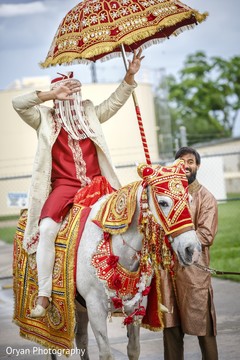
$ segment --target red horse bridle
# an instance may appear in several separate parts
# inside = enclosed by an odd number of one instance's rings
[[[140,165],[138,168],[138,172],[144,181],[142,183],[143,187],[149,186],[149,190],[151,193],[152,197],[157,213],[157,214],[161,221],[161,226],[163,227],[165,234],[173,238],[184,232],[195,229],[192,221],[189,204],[188,183],[185,173],[183,160],[179,160],[171,166],[158,166],[154,168],[152,166],[144,165]],[[166,196],[170,198],[172,202],[172,206],[167,215],[163,210],[159,205],[158,200],[159,196]]]

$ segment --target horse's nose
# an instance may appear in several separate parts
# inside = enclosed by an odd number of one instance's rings
[[[192,257],[192,261],[193,263],[197,263],[199,259],[201,253],[202,247],[200,242],[198,242],[196,247],[194,248]]]
[[[197,246],[191,245],[190,245],[185,248],[185,252],[186,258],[189,262],[189,263],[193,263],[198,262],[198,261],[200,254],[201,249],[201,245],[197,244]]]
[[[185,249],[185,253],[187,254],[185,254],[187,259],[191,259],[193,255],[194,249],[192,245],[187,246]]]

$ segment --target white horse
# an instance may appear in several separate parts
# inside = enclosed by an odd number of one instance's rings
[[[192,225],[189,208],[187,189],[187,182],[181,161],[171,167],[162,167],[154,168],[150,166],[139,166],[139,174],[144,181],[137,182],[136,202],[130,224],[123,230],[109,227],[110,236],[113,259],[117,259],[120,266],[130,272],[137,272],[141,263],[141,257],[146,257],[146,249],[142,248],[148,246],[149,238],[149,224],[160,224],[164,230],[179,261],[183,266],[188,266],[197,261],[201,250],[201,246]],[[95,224],[92,220],[97,216],[101,207],[110,196],[109,195],[102,198],[93,206],[85,226],[81,239],[77,257],[77,289],[81,297],[85,300],[87,311],[78,311],[77,315],[78,321],[78,329],[76,335],[76,344],[79,349],[85,349],[84,360],[89,359],[87,348],[88,344],[87,324],[89,320],[99,348],[99,358],[106,360],[114,359],[111,352],[107,332],[107,318],[112,307],[111,300],[118,293],[110,289],[107,280],[100,280],[96,274],[96,266],[93,266],[93,257],[97,252],[97,248],[103,237],[103,229]],[[136,308],[136,303],[144,304],[143,300],[142,291],[147,288],[151,281],[151,275],[140,278],[141,288],[132,298],[122,296],[123,310],[126,316],[133,314]],[[129,359],[135,360],[139,358],[140,351],[139,338],[139,325],[132,323],[127,325],[128,341],[127,351]],[[115,212],[121,211],[126,203],[126,192],[117,201]],[[149,252],[147,252],[147,264],[153,264],[153,259],[149,258]],[[108,229],[107,225],[103,223],[105,234]]]

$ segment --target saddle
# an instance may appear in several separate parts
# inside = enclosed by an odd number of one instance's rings
[[[44,318],[33,319],[29,317],[30,311],[35,305],[38,293],[37,267],[36,264],[36,253],[29,255],[23,248],[23,239],[27,221],[27,210],[22,211],[18,223],[14,239],[13,278],[13,288],[15,301],[14,308],[13,322],[20,327],[20,336],[44,346],[50,349],[61,350],[67,357],[74,345],[76,281],[76,260],[79,243],[87,218],[91,210],[91,206],[103,195],[110,194],[113,190],[105,178],[100,176],[95,178],[93,182],[88,186],[82,189],[76,194],[73,206],[63,222],[55,243],[55,262],[53,274],[52,304],[51,309]]]
[[[34,319],[29,317],[30,311],[35,305],[38,293],[38,286],[36,260],[36,253],[28,255],[22,246],[24,232],[27,220],[27,211],[23,212],[19,219],[14,241],[13,275],[14,309],[13,322],[19,326],[19,332],[20,336],[29,340],[37,343],[47,348],[61,351],[64,355],[68,356],[71,352],[74,346],[75,312],[75,300],[76,292],[75,277],[77,248],[84,226],[82,226],[85,222],[91,209],[74,204],[57,236],[55,262],[53,274],[52,305],[44,318],[40,318]]]

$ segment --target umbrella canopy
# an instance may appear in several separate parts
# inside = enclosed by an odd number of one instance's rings
[[[63,64],[86,63],[90,61],[103,60],[122,54],[126,69],[127,67],[126,52],[131,52],[140,47],[147,47],[154,43],[157,43],[172,35],[176,35],[184,30],[192,27],[203,20],[207,17],[207,13],[202,14],[177,0],[83,0],[67,13],[59,26],[52,43],[50,49],[44,62],[40,63],[41,67],[46,67]],[[133,92],[133,96],[140,133],[147,164],[151,164],[149,152],[140,111],[135,92]]]
[[[146,47],[151,45],[191,27],[198,23],[203,21],[207,16],[207,12],[202,14],[177,0],[106,0],[84,0],[67,13],[58,28],[45,61],[40,64],[42,67],[46,67],[63,64],[83,63],[100,59],[104,60],[121,54],[121,46],[124,46],[125,52],[130,52],[140,47]]]

